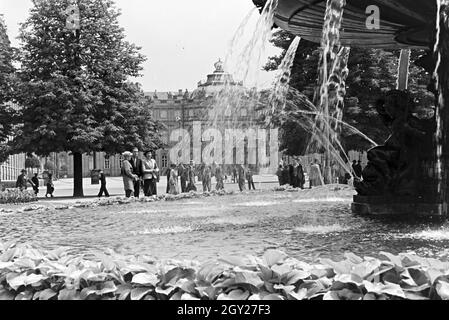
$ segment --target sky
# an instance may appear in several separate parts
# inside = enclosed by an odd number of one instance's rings
[[[254,7],[251,0],[173,0],[169,1],[155,0],[116,0],[117,7],[121,9],[123,15],[118,19],[125,29],[127,40],[143,48],[141,52],[149,59],[144,65],[143,76],[135,80],[141,83],[144,91],[166,91],[191,90],[195,89],[199,81],[205,81],[207,74],[212,73],[214,69],[213,65],[219,58],[224,59],[230,49],[230,42],[240,24]],[[29,10],[32,5],[31,0],[0,0],[0,13],[4,14],[10,40],[14,46],[18,46],[17,36],[20,23],[26,20]],[[273,81],[274,73],[260,72],[259,77],[260,86],[268,86]],[[263,56],[264,61],[269,56],[279,53],[277,49],[269,46]],[[256,11],[249,21],[256,23],[258,16]]]

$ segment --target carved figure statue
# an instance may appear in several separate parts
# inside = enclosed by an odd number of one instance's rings
[[[391,134],[383,146],[376,147],[368,151],[368,164],[362,174],[363,180],[354,182],[354,184],[359,195],[390,195],[407,196],[418,195],[418,190],[417,185],[422,174],[420,167],[420,155],[431,143],[433,128],[433,120],[420,119],[413,115],[414,107],[414,102],[406,91],[392,90],[386,94],[385,98],[378,101],[376,108],[386,126],[391,130]]]

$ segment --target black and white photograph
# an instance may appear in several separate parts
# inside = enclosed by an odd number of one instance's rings
[[[0,0],[0,300],[50,300],[181,301],[164,307],[168,318],[186,319],[233,318],[281,319],[280,310],[292,301],[343,300],[449,300],[449,0],[30,0]]]

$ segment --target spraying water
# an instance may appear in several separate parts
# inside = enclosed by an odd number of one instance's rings
[[[439,76],[440,68],[442,60],[441,45],[440,41],[441,35],[441,26],[442,6],[449,6],[449,0],[437,0],[436,32],[436,39],[434,49],[436,55],[436,60],[437,58],[435,70],[433,75],[435,79],[435,84],[437,89],[439,93],[438,99],[438,103],[436,109],[436,120],[437,128],[436,133],[437,151],[436,172],[438,180],[438,192],[440,195],[442,191],[443,175],[443,160],[442,156],[443,150],[443,132],[444,129],[441,117],[442,111],[444,107],[444,100],[442,87]],[[442,196],[445,198],[445,195]]]

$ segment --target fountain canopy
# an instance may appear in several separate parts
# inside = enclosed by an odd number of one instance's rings
[[[345,46],[360,47],[405,49],[406,48],[429,48],[432,44],[435,27],[436,1],[428,0],[346,0],[341,32],[341,43]],[[326,7],[326,0],[278,0],[278,5],[275,14],[275,22],[277,26],[307,40],[318,43],[322,40],[322,30]],[[367,12],[367,8],[373,5],[379,7],[380,29],[368,29],[366,21],[372,15],[372,11]],[[260,7],[264,4],[265,0],[253,0],[256,5]]]

